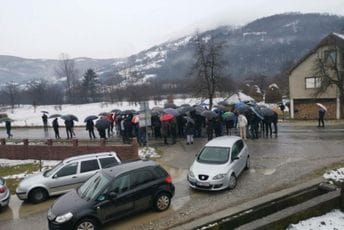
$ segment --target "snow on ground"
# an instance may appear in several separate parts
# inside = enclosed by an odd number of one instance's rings
[[[154,148],[150,147],[139,148],[139,153],[138,153],[140,158],[142,159],[159,158],[160,156],[155,150]]]
[[[39,164],[39,160],[27,159],[29,160],[16,160],[4,159],[0,159],[0,167],[14,167],[18,165],[29,164]],[[59,163],[61,161],[51,160],[42,160],[42,171],[47,169],[51,168]],[[25,177],[34,173],[38,173],[40,171],[38,171],[30,173],[26,172],[22,173],[5,176],[2,177],[5,179],[21,179]]]
[[[324,178],[328,180],[330,180],[336,182],[344,182],[344,168],[341,168],[337,169],[328,171],[324,174],[323,175]]]
[[[337,230],[344,229],[344,213],[339,210],[333,210],[333,211],[326,214],[322,216],[312,218],[302,221],[298,222],[300,223],[290,225],[287,229],[290,230]]]

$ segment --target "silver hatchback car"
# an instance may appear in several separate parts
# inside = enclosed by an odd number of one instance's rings
[[[81,155],[65,159],[51,169],[46,171],[34,174],[27,177],[22,180],[16,189],[16,194],[20,200],[29,200],[34,203],[38,203],[46,200],[48,196],[59,195],[67,192],[74,188],[76,188],[101,169],[113,166],[122,163],[115,152],[104,152],[100,153]]]
[[[234,189],[237,183],[237,178],[245,168],[250,168],[250,158],[247,146],[241,138],[236,136],[223,136],[214,139],[208,142],[199,153],[191,166],[187,177],[190,187],[203,190],[221,190],[225,188]]]
[[[4,179],[0,177],[0,210],[3,207],[7,206],[9,204],[10,196],[10,192],[9,190],[6,186],[6,184],[5,179]]]

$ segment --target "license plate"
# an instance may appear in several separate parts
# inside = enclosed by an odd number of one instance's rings
[[[197,185],[200,186],[208,187],[211,185],[209,183],[205,182],[197,182]]]

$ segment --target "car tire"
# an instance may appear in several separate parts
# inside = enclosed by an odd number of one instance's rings
[[[229,179],[228,185],[228,189],[232,190],[233,189],[236,187],[237,183],[237,179],[234,173],[232,173]]]
[[[84,218],[86,219],[81,219],[80,222],[79,220],[75,226],[75,230],[98,230],[99,228],[98,222],[96,220],[89,218]]]
[[[250,157],[248,156],[246,161],[245,170],[248,170],[251,166]]]
[[[160,193],[155,197],[154,202],[154,206],[155,210],[160,212],[168,209],[171,203],[171,197],[168,193],[162,192],[164,193]]]
[[[48,194],[46,190],[42,188],[36,188],[31,191],[30,190],[29,196],[29,200],[33,203],[39,203],[44,201],[48,198]]]

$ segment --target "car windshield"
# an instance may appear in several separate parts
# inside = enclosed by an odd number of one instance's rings
[[[230,148],[218,147],[204,147],[199,155],[198,154],[197,161],[201,163],[216,164],[223,164],[227,162],[229,158],[229,153]]]
[[[83,184],[79,187],[78,192],[81,198],[88,200],[92,200],[96,198],[104,189],[110,181],[110,179],[102,173],[96,173],[95,175],[90,178]]]
[[[63,164],[62,161],[56,165],[52,168],[48,170],[46,170],[43,174],[44,177],[49,177],[53,174],[59,169],[60,169],[61,165]]]

